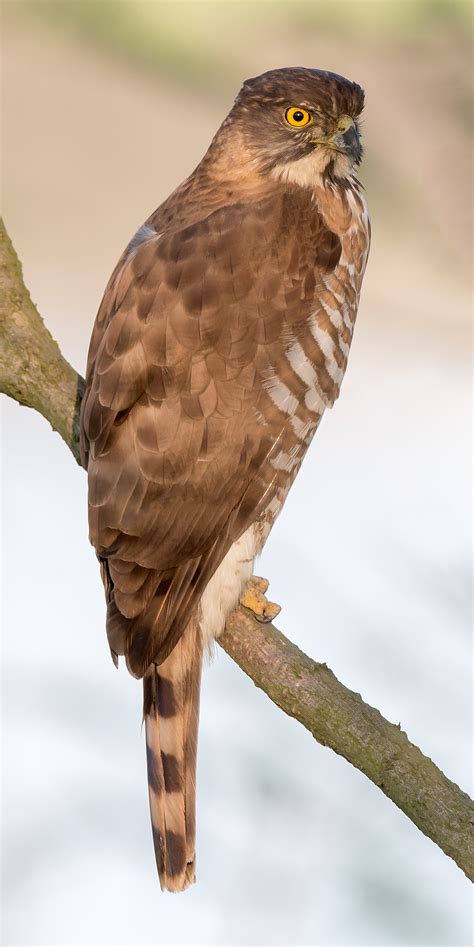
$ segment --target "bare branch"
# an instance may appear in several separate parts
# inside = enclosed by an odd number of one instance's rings
[[[316,663],[273,626],[260,624],[248,613],[241,609],[232,616],[219,643],[276,705],[305,726],[319,743],[330,748],[360,770],[396,804],[422,832],[434,841],[473,881],[472,844],[472,822],[474,808],[469,797],[443,774],[433,762],[411,743],[400,727],[389,722],[374,708],[364,702],[361,697],[341,684],[325,664]]]
[[[241,608],[233,614],[219,643],[276,705],[303,724],[319,743],[332,749],[361,771],[395,803],[417,827],[451,857],[470,879],[474,880],[472,852],[472,826],[474,807],[469,797],[453,783],[407,738],[406,734],[339,682],[331,670],[309,658],[272,625],[258,623],[247,610]],[[45,326],[23,282],[21,266],[4,227],[0,221],[0,308],[3,343],[0,358],[0,390],[19,402],[37,409],[61,435],[79,463],[78,419],[84,382],[64,358]]]
[[[3,223],[0,218],[0,320],[2,344],[0,352],[0,390],[21,404],[34,408],[46,418],[67,444],[79,464],[79,420],[80,404],[84,388],[84,382],[62,355],[58,346],[45,326],[23,281],[21,265]]]

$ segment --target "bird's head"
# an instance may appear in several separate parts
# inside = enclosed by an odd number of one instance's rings
[[[304,68],[284,68],[267,72],[245,82],[224,125],[237,134],[261,171],[294,183],[310,185],[318,178],[325,180],[343,180],[348,178],[363,157],[360,139],[359,119],[364,103],[364,93],[360,86],[334,73]]]

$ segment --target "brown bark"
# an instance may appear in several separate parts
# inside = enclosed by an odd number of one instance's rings
[[[79,414],[84,382],[62,355],[58,346],[47,329],[23,281],[21,265],[3,223],[0,218],[0,327],[1,337],[0,360],[0,391],[8,395],[21,404],[34,408],[42,414],[62,437],[79,463]]]
[[[271,624],[261,624],[244,608],[233,613],[219,643],[276,705],[305,726],[319,743],[332,749],[361,771],[376,785],[473,880],[472,837],[474,807],[469,797],[408,739],[405,733],[338,681],[332,671],[324,664],[318,664],[301,651]],[[0,390],[19,402],[37,409],[61,436],[79,463],[78,419],[84,382],[64,358],[37,311],[23,282],[21,266],[2,222],[0,222],[0,314],[2,330],[2,346],[0,354]]]

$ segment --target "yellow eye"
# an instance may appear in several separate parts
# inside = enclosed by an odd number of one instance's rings
[[[313,119],[310,113],[306,109],[298,107],[289,107],[285,113],[285,119],[288,124],[293,127],[303,127],[312,123]]]

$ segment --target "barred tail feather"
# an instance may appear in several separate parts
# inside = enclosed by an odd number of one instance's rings
[[[197,621],[193,619],[169,656],[158,666],[152,665],[144,677],[144,716],[146,733],[149,798],[156,861],[162,890],[182,891],[195,881],[195,812],[197,748],[202,651],[201,633]]]

